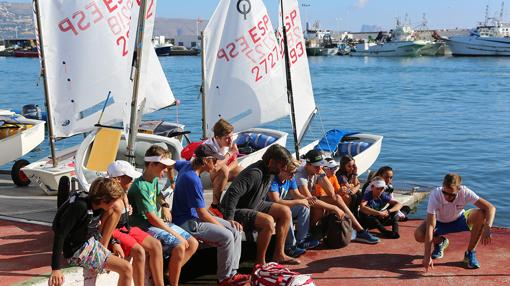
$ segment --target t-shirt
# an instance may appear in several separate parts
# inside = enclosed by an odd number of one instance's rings
[[[142,176],[134,180],[128,192],[128,198],[131,205],[133,209],[133,213],[130,217],[130,223],[135,226],[138,226],[145,229],[151,226],[147,219],[146,214],[147,212],[154,213],[158,213],[157,198],[159,196],[160,192],[158,185],[158,179],[157,177],[152,180],[152,182],[145,181]]]
[[[271,184],[271,189],[270,187],[269,192],[278,192],[281,199],[287,200],[291,200],[294,199],[292,195],[289,191],[294,189],[296,190],[298,189],[295,177],[290,180],[286,180],[282,182],[281,180],[276,177],[275,178]]]
[[[199,218],[197,213],[196,208],[205,208],[205,199],[203,193],[203,186],[200,178],[193,169],[191,163],[188,161],[180,161],[175,162],[174,168],[178,171],[178,176],[175,185],[172,209],[173,224],[180,225],[190,219]]]
[[[300,166],[297,170],[295,176],[298,187],[301,186],[307,186],[309,191],[312,193],[313,192],[319,178],[325,176],[325,172],[318,175],[314,174],[310,176],[306,171],[306,170],[305,166]]]
[[[453,202],[448,202],[445,198],[444,194],[442,193],[443,189],[442,187],[438,187],[431,192],[427,208],[427,213],[436,215],[436,220],[445,223],[452,222],[456,220],[464,211],[464,207],[469,203],[473,204],[480,198],[474,192],[465,186],[461,186],[458,192],[456,197]]]
[[[373,196],[373,191],[369,190],[365,193],[362,201],[367,201],[367,206],[377,211],[379,211],[383,209],[391,200],[391,196],[387,193],[386,192],[382,192],[379,197],[375,198]]]
[[[215,151],[216,152],[224,156],[225,156],[228,151],[229,151],[229,147],[225,147],[221,148],[217,142],[214,138],[215,137],[212,137],[208,139],[202,144],[207,144],[213,147]]]
[[[328,177],[328,178],[332,185],[335,192],[335,193],[339,193],[341,189],[341,187],[336,176],[334,175],[330,177]],[[314,195],[318,197],[326,196],[327,194],[325,190],[318,184],[316,184],[315,187],[315,191]]]

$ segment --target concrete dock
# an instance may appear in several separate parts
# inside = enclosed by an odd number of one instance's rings
[[[466,269],[461,262],[469,234],[462,233],[449,236],[451,244],[444,258],[436,262],[434,271],[426,274],[422,271],[421,261],[423,253],[423,247],[413,240],[413,231],[421,221],[411,220],[401,224],[401,238],[397,240],[382,239],[382,242],[376,245],[353,243],[344,248],[335,250],[319,249],[309,251],[300,258],[302,264],[290,267],[300,272],[312,274],[317,285],[337,285],[344,283],[359,285],[395,285],[405,283],[409,285],[428,285],[432,284],[445,285],[510,285],[510,243],[510,230],[498,228],[493,229],[493,244],[479,248],[478,256],[483,268],[476,270]],[[47,279],[51,271],[50,266],[53,236],[50,225],[56,209],[56,197],[49,197],[36,187],[18,188],[13,185],[8,176],[0,175],[0,285],[47,285]],[[189,274],[183,275],[182,285],[215,285],[215,252],[210,250],[203,252],[198,252],[183,270]],[[66,268],[66,285],[93,285],[93,280],[84,278],[81,268]],[[394,197],[405,204],[411,204],[418,199],[423,199],[424,194],[408,193],[397,193]],[[114,273],[99,275],[96,285],[115,285],[117,277]],[[241,272],[248,273],[252,265],[250,258],[244,257]],[[248,252],[253,249],[254,245],[246,245],[242,252]],[[195,273],[198,265],[201,273]]]

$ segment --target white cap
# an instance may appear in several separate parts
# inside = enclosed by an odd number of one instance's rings
[[[325,164],[323,166],[328,168],[333,169],[339,166],[338,162],[336,161],[332,158],[326,158],[325,160]]]
[[[386,184],[384,180],[382,179],[378,179],[373,181],[369,184],[377,188],[386,188]]]
[[[148,157],[144,157],[144,161],[147,162],[157,162],[167,166],[171,166],[175,164],[175,161],[167,157],[161,156],[150,156]]]
[[[136,171],[134,167],[129,163],[125,161],[119,160],[117,160],[110,164],[107,169],[107,174],[108,172],[109,177],[119,177],[125,175],[135,179],[141,176],[143,174],[137,171]]]

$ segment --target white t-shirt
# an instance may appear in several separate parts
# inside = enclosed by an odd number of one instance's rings
[[[213,147],[215,151],[223,156],[225,156],[228,151],[229,151],[229,147],[225,147],[221,148],[214,138],[215,137],[212,137],[208,139],[202,144],[207,144]]]
[[[454,222],[464,211],[464,207],[469,203],[473,204],[480,198],[474,192],[465,186],[461,186],[457,194],[457,196],[453,202],[448,202],[442,192],[443,188],[439,187],[433,190],[430,195],[428,204],[427,209],[427,213],[436,215],[436,220],[443,223]]]

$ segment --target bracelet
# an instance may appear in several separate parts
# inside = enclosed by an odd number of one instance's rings
[[[161,207],[165,208],[169,208],[169,204],[166,202],[164,203],[163,204],[162,202]]]
[[[112,237],[110,240],[110,245],[112,246],[116,244],[119,244],[119,241],[116,239]]]

